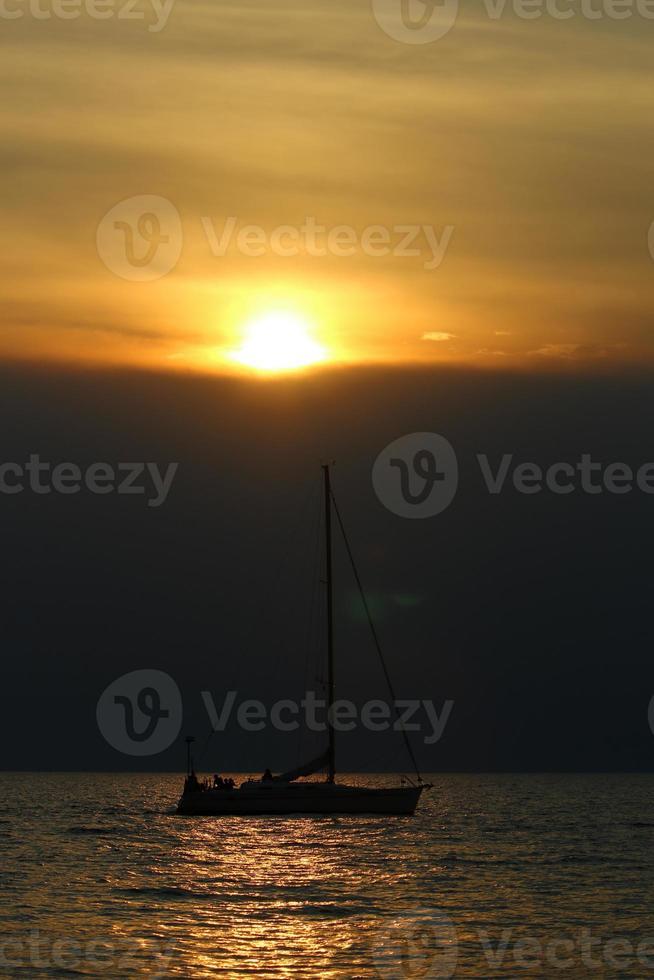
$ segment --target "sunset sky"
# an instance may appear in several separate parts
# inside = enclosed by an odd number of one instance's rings
[[[273,314],[294,317],[329,362],[448,361],[491,368],[644,363],[654,358],[652,307],[653,264],[647,234],[654,215],[651,44],[653,20],[521,19],[507,10],[500,19],[490,19],[481,2],[464,4],[451,31],[431,44],[403,44],[383,33],[368,2],[289,0],[283,4],[178,0],[161,30],[149,31],[157,16],[142,2],[145,20],[39,19],[29,15],[2,21],[0,69],[4,99],[0,128],[3,207],[0,357],[220,371],[241,370],[237,357],[251,327]],[[142,195],[164,197],[180,215],[179,258],[167,275],[153,281],[130,281],[106,267],[96,242],[103,218],[118,202]],[[236,230],[256,224],[269,236],[281,225],[350,226],[358,238],[351,255],[298,254],[249,256],[232,244],[223,256],[213,254],[207,227],[219,235],[231,215]],[[437,265],[424,236],[415,242],[419,256],[370,255],[360,246],[363,230],[382,225],[396,244],[396,225],[428,226],[446,248]]]
[[[142,20],[81,16],[70,20],[33,14],[65,1],[0,0],[1,158],[4,206],[0,232],[0,407],[7,420],[2,458],[13,467],[36,453],[55,464],[146,460],[179,471],[164,507],[149,507],[136,495],[4,493],[3,589],[11,700],[0,723],[10,767],[123,767],[97,729],[94,705],[115,677],[150,663],[178,678],[191,706],[187,731],[204,731],[197,691],[221,687],[273,698],[302,684],[308,580],[286,547],[311,550],[321,461],[335,459],[334,484],[384,639],[406,696],[457,700],[450,740],[422,754],[425,769],[646,768],[652,765],[647,703],[651,695],[651,495],[585,495],[486,493],[477,479],[476,454],[544,466],[591,456],[639,468],[652,460],[653,262],[653,131],[652,20],[583,17],[579,5],[612,0],[571,0],[574,17],[525,19],[508,10],[493,19],[481,0],[464,1],[451,30],[430,43],[404,43],[384,31],[376,16],[396,0],[289,0],[272,3],[177,0],[170,10],[139,0]],[[461,489],[446,516],[404,521],[379,501],[370,475],[383,449],[410,433],[439,433],[455,447]],[[364,700],[383,691],[363,636],[346,566],[336,575],[337,642],[345,690]],[[247,769],[256,759],[255,743],[237,739],[225,764]],[[151,764],[173,770],[184,761],[174,745]],[[369,758],[355,739],[343,755],[354,768]],[[269,764],[297,762],[283,738]],[[396,254],[408,227],[418,254]]]

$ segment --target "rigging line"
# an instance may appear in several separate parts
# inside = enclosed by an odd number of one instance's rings
[[[206,752],[210,742],[212,738],[215,733],[215,729],[211,729],[201,749],[197,759],[197,763],[198,767],[203,758]]]
[[[392,700],[394,709],[399,723],[400,715],[393,686],[382,651],[381,646],[367,600],[345,529],[335,497],[332,490],[331,499],[353,572],[373,638]],[[409,755],[419,781],[422,782],[416,759],[406,731],[400,724],[400,728]]]

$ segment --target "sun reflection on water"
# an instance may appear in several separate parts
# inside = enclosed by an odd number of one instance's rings
[[[173,815],[180,782],[176,777],[55,774],[0,774],[0,934],[20,973],[45,979],[73,973],[94,977],[199,978],[286,980],[364,980],[451,975],[432,971],[438,957],[457,955],[456,978],[516,975],[514,970],[489,968],[479,939],[480,929],[496,945],[507,928],[513,938],[566,939],[575,923],[590,926],[596,936],[647,936],[654,925],[642,869],[651,877],[653,860],[647,828],[652,782],[624,777],[587,777],[588,787],[578,787],[574,777],[436,776],[437,789],[421,804],[414,818],[186,818]],[[624,970],[620,976],[641,978],[642,973]]]

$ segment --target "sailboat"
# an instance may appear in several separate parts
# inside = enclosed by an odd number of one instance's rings
[[[415,779],[403,778],[400,785],[385,787],[371,787],[351,785],[337,781],[335,762],[335,729],[328,723],[328,745],[325,752],[298,768],[274,776],[268,769],[261,779],[248,779],[238,786],[231,780],[220,780],[217,785],[201,782],[195,774],[191,752],[192,738],[187,738],[187,773],[183,792],[178,802],[177,813],[187,815],[292,815],[299,814],[332,815],[374,814],[387,815],[413,815],[423,791],[432,787],[422,781],[406,732],[402,733],[415,770]],[[335,693],[333,610],[332,513],[336,516],[362,600],[391,695],[393,690],[372,618],[332,489],[329,464],[323,464],[326,573],[327,706],[330,719]],[[309,781],[301,779],[325,771],[327,779]]]

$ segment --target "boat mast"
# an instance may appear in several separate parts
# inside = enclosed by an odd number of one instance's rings
[[[334,782],[335,774],[335,735],[332,717],[332,712],[334,701],[334,668],[333,645],[333,583],[332,560],[331,507],[331,492],[329,464],[323,464],[324,489],[325,528],[326,582],[327,658],[328,679],[327,688],[328,729],[329,737],[328,760],[328,782]]]
[[[190,776],[193,770],[192,756],[191,751],[191,746],[195,741],[195,737],[191,736],[187,736],[185,740],[187,747],[187,776]]]

